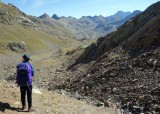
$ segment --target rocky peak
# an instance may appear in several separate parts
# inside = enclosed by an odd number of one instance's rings
[[[51,17],[54,19],[59,20],[61,18],[56,14],[55,14]]]
[[[46,13],[42,14],[44,15],[39,16],[40,19],[50,18],[50,16]]]
[[[108,16],[114,18],[123,19],[132,13],[128,11],[126,12],[122,11],[118,11],[118,12],[111,16]]]
[[[8,3],[8,6],[12,7],[18,10],[19,10],[16,6],[10,3]]]
[[[137,14],[143,12],[139,10],[136,10],[131,13],[133,14]]]

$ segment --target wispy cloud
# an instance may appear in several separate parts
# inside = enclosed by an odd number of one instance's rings
[[[64,0],[34,0],[34,2],[33,7],[36,8],[46,5],[51,4],[57,3],[62,1]]]

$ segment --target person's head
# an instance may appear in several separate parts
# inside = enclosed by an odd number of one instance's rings
[[[22,62],[29,62],[31,60],[29,55],[27,54],[26,54],[22,56]]]

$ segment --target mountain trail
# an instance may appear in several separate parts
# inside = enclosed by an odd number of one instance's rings
[[[90,105],[83,101],[80,101],[70,97],[56,93],[44,90],[40,90],[36,88],[33,89],[33,104],[35,111],[33,112],[28,113],[27,111],[21,112],[17,112],[17,109],[21,107],[20,97],[19,88],[12,84],[10,84],[6,81],[2,80],[0,82],[0,114],[26,114],[24,113],[31,114],[116,114],[114,110],[117,110],[115,109],[103,107],[95,107]]]

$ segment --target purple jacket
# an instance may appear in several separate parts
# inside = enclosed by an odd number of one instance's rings
[[[32,65],[30,63],[26,62],[23,62],[17,65],[17,71],[16,82],[18,85],[19,86],[27,86],[32,85],[32,78],[33,74],[32,69]]]

